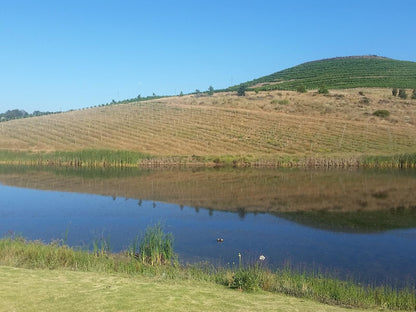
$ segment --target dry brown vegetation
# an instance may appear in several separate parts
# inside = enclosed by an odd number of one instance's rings
[[[415,152],[416,140],[416,100],[400,100],[392,96],[390,89],[351,89],[347,90],[332,90],[328,96],[318,95],[314,90],[303,94],[291,91],[250,92],[244,97],[239,97],[234,93],[217,93],[212,96],[198,96],[192,95],[125,104],[107,106],[0,123],[0,149],[19,151],[72,151],[90,149],[129,150],[161,157],[198,155],[203,156],[252,156],[261,159],[290,156],[331,157],[370,155],[386,155]],[[390,111],[390,117],[382,118],[371,115],[375,110],[384,110]],[[358,95],[359,90],[365,95]]]

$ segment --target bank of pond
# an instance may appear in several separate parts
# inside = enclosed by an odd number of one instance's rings
[[[381,306],[396,309],[414,310],[416,275],[416,198],[413,194],[416,187],[416,171],[412,169],[361,169],[323,170],[294,168],[278,169],[187,168],[183,169],[92,168],[17,166],[0,166],[0,196],[3,202],[0,208],[1,264],[37,268],[64,268],[75,270],[117,271],[134,274],[159,274],[173,278],[199,278],[246,291],[260,289],[310,298],[324,302],[358,307]],[[147,236],[148,242],[159,241],[169,242],[150,254],[159,255],[155,258],[143,251],[143,241]],[[156,236],[148,236],[149,225],[158,224]]]
[[[244,255],[238,254],[239,263],[226,267],[217,267],[203,262],[195,264],[179,265],[169,240],[162,231],[159,235],[151,232],[160,231],[160,224],[148,228],[136,251],[135,247],[137,242],[133,242],[130,249],[117,253],[110,253],[105,244],[98,245],[94,252],[72,248],[58,241],[47,244],[37,241],[27,241],[20,237],[11,236],[0,239],[0,264],[4,265],[34,269],[61,269],[92,272],[123,273],[133,276],[157,276],[170,279],[193,280],[207,281],[243,291],[257,291],[261,290],[286,294],[292,296],[316,300],[323,303],[353,307],[373,308],[378,307],[394,310],[414,311],[416,307],[416,292],[412,285],[400,288],[384,285],[359,284],[351,280],[340,280],[323,273],[311,271],[299,271],[288,265],[280,269],[271,270],[264,263],[265,257],[261,256],[255,261],[244,262]]]

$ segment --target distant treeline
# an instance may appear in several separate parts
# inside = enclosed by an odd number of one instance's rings
[[[48,112],[35,111],[31,114],[28,113],[24,110],[15,109],[13,110],[8,110],[4,113],[0,113],[0,122],[2,122],[15,119],[25,118],[44,115],[55,114],[59,112],[52,112],[46,111]]]
[[[117,101],[114,100],[114,98],[111,102],[104,104],[98,105],[101,106],[105,106],[119,104],[125,104],[135,102],[151,100],[153,100],[167,97],[169,96],[161,95],[156,95],[154,94],[151,96],[142,97],[141,94],[134,98]]]

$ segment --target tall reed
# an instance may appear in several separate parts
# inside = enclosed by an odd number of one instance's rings
[[[130,248],[130,254],[144,263],[152,265],[158,265],[169,264],[176,259],[176,256],[173,249],[173,235],[170,233],[165,233],[161,224],[158,223],[152,226],[148,226],[141,240],[140,241],[137,237]]]

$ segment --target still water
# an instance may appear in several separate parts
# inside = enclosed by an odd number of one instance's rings
[[[38,239],[47,242],[62,238],[68,245],[91,249],[95,240],[106,239],[112,251],[126,250],[136,237],[144,232],[147,226],[162,222],[166,231],[174,234],[174,247],[182,263],[207,261],[216,265],[231,265],[238,261],[238,254],[242,253],[243,261],[253,263],[263,254],[266,258],[265,262],[271,267],[280,267],[288,263],[297,268],[327,272],[342,278],[351,277],[357,281],[378,283],[385,282],[396,284],[416,280],[416,198],[412,191],[416,189],[416,173],[412,171],[357,171],[251,170],[186,170],[182,171],[170,170],[143,171],[137,170],[109,170],[103,171],[64,169],[41,170],[3,167],[0,171],[0,234],[17,233],[28,239]],[[223,243],[217,243],[217,238],[224,238]]]

